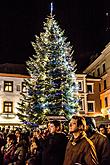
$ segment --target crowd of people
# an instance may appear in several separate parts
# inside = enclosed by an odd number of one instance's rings
[[[0,165],[110,165],[110,125],[106,126],[102,123],[97,129],[94,118],[89,117],[85,117],[77,115],[73,115],[69,123],[68,129],[64,129],[65,127],[57,120],[50,121],[45,129],[36,128],[32,130],[25,129],[25,131],[20,128],[18,128],[11,130],[9,127],[8,129],[2,128],[0,134]]]

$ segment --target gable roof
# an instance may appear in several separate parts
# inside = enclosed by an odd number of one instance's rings
[[[29,75],[27,69],[26,70],[26,65],[24,64],[17,64],[7,63],[3,63],[5,64],[0,64],[0,73],[4,73],[17,74]]]

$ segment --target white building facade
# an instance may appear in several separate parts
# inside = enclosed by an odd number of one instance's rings
[[[14,69],[12,65],[12,67],[13,73],[10,73],[8,68],[5,73],[0,73],[0,126],[21,126],[22,124],[19,119],[17,115],[17,111],[18,103],[21,97],[20,93],[25,92],[26,92],[26,87],[24,83],[24,79],[31,77],[27,74],[14,73]],[[88,78],[87,74],[76,74],[76,78],[78,82],[79,86],[80,108],[81,106],[80,113],[83,115],[88,114],[86,115],[94,116],[100,113],[100,109],[99,105],[100,99],[98,89],[97,91],[100,81],[99,77],[94,79],[89,77]]]
[[[16,126],[21,125],[21,123],[16,114],[17,114],[17,109],[18,105],[17,104],[20,98],[20,93],[24,91],[25,91],[24,78],[30,77],[28,76],[17,74],[12,74],[0,73],[0,124],[1,126],[8,125],[12,125]]]

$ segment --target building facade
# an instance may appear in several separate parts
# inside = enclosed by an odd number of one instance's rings
[[[91,116],[95,116],[93,117],[100,115],[101,115],[100,106],[100,96],[99,87],[98,89],[100,82],[101,78],[94,78],[91,76],[86,75],[88,74],[77,74],[76,77],[77,75],[77,79],[79,86],[79,95],[81,99],[81,104],[80,102],[81,108],[80,113],[84,115]]]
[[[17,116],[16,114],[17,112],[17,106],[18,106],[17,104],[20,98],[20,94],[21,92],[25,92],[26,88],[24,82],[23,82],[25,77],[26,79],[28,76],[16,74],[12,74],[0,73],[0,125],[12,125],[16,126],[17,125],[21,125],[20,121]]]
[[[20,93],[25,92],[26,92],[26,87],[24,83],[24,79],[29,78],[29,75],[25,72],[23,72],[21,65],[17,66],[13,64],[5,64],[7,65],[2,65],[4,66],[0,68],[0,126],[16,126],[21,125],[21,123],[17,115],[17,109],[18,105],[17,104],[19,101],[21,96]],[[80,112],[81,114],[86,115],[95,116],[100,114],[100,94],[99,90],[100,78],[94,78],[91,76],[87,76],[87,74],[76,74],[76,78],[79,86],[80,108],[81,106]],[[20,69],[20,70],[18,69],[19,67]]]
[[[104,116],[106,116],[108,115],[109,118],[110,112],[110,41],[106,46],[105,48],[97,58],[85,69],[83,73],[90,75],[94,77],[102,78],[101,79],[99,84],[99,88],[98,86],[100,93],[100,99],[101,111]]]

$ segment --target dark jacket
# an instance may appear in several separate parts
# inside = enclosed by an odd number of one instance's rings
[[[96,154],[95,148],[92,142],[92,141],[89,140],[86,136],[87,135],[82,135],[82,134],[76,139],[70,139],[70,140],[67,145],[66,150],[65,156],[64,163],[63,165],[74,165],[80,163],[78,164],[85,165],[98,165],[98,162]]]
[[[21,140],[18,144],[16,144],[14,155],[14,164],[19,165],[25,165],[25,161],[27,150],[26,141],[25,140]]]
[[[6,149],[5,147],[4,153],[3,164],[5,165],[6,163],[6,165],[10,163],[13,163],[14,159],[13,161],[14,155],[15,145],[14,144],[10,144]]]
[[[30,148],[28,152],[27,159],[28,165],[41,165],[41,161],[42,157],[43,145],[44,141],[41,137],[40,139],[35,138],[35,144],[37,145],[33,146],[33,142],[30,146],[31,150]]]
[[[66,135],[63,133],[56,133],[52,135],[49,135],[46,141],[46,144],[42,154],[42,165],[63,165],[64,156],[66,147],[67,141]]]
[[[90,138],[94,144],[96,148],[96,151],[99,162],[100,165],[110,165],[110,143],[108,139],[105,135],[100,134],[98,131],[94,131]]]

